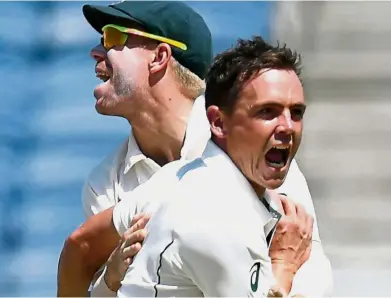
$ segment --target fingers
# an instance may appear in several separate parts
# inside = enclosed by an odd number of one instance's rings
[[[282,195],[280,195],[280,198],[283,209],[286,216],[290,216],[295,217],[296,215],[296,207],[293,201],[286,196]]]
[[[142,230],[138,230],[132,233],[126,237],[121,245],[122,250],[123,249],[139,242],[140,243],[142,243],[144,240],[147,234],[147,231],[144,229],[140,229]]]
[[[125,247],[123,250],[123,258],[128,260],[131,261],[134,256],[140,251],[141,247],[142,247],[140,243],[138,242],[133,244],[128,247]]]
[[[314,217],[310,215],[308,215],[307,218],[306,223],[306,227],[309,232],[309,234],[312,240],[313,227],[314,223]]]
[[[131,226],[132,226],[137,223],[140,219],[146,218],[150,219],[150,216],[152,215],[143,213],[139,213],[137,214],[136,214],[133,218],[131,222]]]
[[[131,263],[132,258],[136,255],[141,248],[143,242],[147,234],[145,227],[148,222],[151,215],[139,214],[133,218],[132,222],[132,226],[126,231],[121,239],[118,249],[122,252],[122,260],[129,258]]]
[[[309,240],[308,245],[304,254],[303,255],[303,263],[309,260],[311,254],[312,246],[312,241],[310,241]]]
[[[270,196],[277,206],[278,210],[283,216],[287,216],[291,218],[294,218],[301,227],[301,229],[306,235],[310,235],[312,237],[313,226],[314,220],[312,216],[308,214],[304,206],[300,204],[296,203],[292,200],[284,193],[280,193],[277,195]]]
[[[143,213],[138,213],[140,214],[136,214],[133,218],[131,222],[131,226],[132,226],[146,214]]]
[[[305,208],[300,204],[295,204],[295,211],[297,215],[298,218],[305,218],[305,217],[307,214]]]
[[[123,234],[124,238],[126,238],[131,234],[138,230],[143,229],[144,229],[149,220],[150,220],[151,216],[150,214],[144,215],[146,214],[138,214],[133,218],[131,227]],[[137,215],[137,220],[136,218]]]
[[[275,204],[277,210],[281,215],[285,215],[284,209],[281,202],[281,196],[282,198],[283,194],[277,194],[279,193],[269,191],[270,197],[271,199]]]

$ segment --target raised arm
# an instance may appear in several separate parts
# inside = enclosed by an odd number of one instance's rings
[[[83,297],[87,296],[89,287],[94,278],[94,274],[104,265],[118,245],[123,250],[128,250],[129,241],[139,242],[143,240],[142,231],[136,235],[140,238],[128,240],[128,237],[132,230],[127,235],[126,232],[132,225],[132,229],[138,229],[143,228],[148,220],[148,217],[141,217],[133,227],[135,218],[137,202],[137,198],[144,198],[144,191],[147,187],[139,187],[116,205],[91,217],[81,226],[69,236],[65,242],[60,258],[58,270],[58,296],[62,296]],[[102,274],[97,280],[101,284],[104,282]]]

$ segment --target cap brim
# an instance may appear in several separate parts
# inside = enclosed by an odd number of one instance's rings
[[[143,24],[136,19],[112,7],[108,6],[88,5],[84,5],[82,9],[84,16],[90,25],[98,32],[102,35],[102,29],[105,25],[110,24],[114,24],[124,26],[129,26],[133,22],[137,23],[141,25]]]

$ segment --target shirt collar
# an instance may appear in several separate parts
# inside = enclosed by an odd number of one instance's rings
[[[264,226],[265,234],[266,236],[272,233],[272,235],[270,235],[270,239],[271,239],[274,233],[275,228],[277,224],[281,218],[281,214],[272,206],[275,206],[274,202],[272,201],[268,190],[266,190],[263,198],[262,201],[265,207],[268,211],[271,216],[271,217],[268,223]]]
[[[254,202],[254,206],[260,215],[264,224],[264,230],[266,236],[273,231],[281,216],[272,206],[271,198],[267,190],[265,191],[264,198],[260,199],[247,179],[232,161],[228,155],[222,150],[211,140],[207,144],[203,156],[204,160],[206,164],[214,163],[218,163],[218,166],[222,168],[222,164],[229,166],[229,171],[233,171],[235,174],[235,181],[241,184],[244,190],[246,190],[251,197],[255,198]],[[263,204],[258,204],[260,200]]]
[[[130,134],[128,140],[127,153],[125,157],[125,159],[124,174],[125,174],[138,162],[142,160],[146,160],[147,158],[141,151],[133,134],[132,130],[131,128]]]
[[[210,137],[210,128],[205,109],[205,99],[203,95],[195,99],[189,118],[185,134],[183,146],[181,149],[181,159],[192,160],[201,156]],[[141,161],[146,161],[147,157],[142,153],[131,130],[128,140],[128,146],[125,158],[124,175],[137,163]]]
[[[192,160],[201,156],[211,135],[209,122],[206,115],[205,104],[205,99],[203,95],[196,99],[193,105],[188,122],[183,146],[181,150],[181,159]]]

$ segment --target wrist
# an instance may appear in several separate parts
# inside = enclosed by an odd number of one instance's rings
[[[110,275],[106,269],[106,271],[104,275],[104,280],[108,289],[109,289],[113,292],[117,292],[119,289],[121,285],[121,282],[117,280],[110,278]]]
[[[278,259],[274,260],[272,258],[271,262],[272,264],[273,272],[284,273],[289,273],[295,275],[298,269],[296,265],[297,264],[289,263],[288,263],[283,260]]]
[[[286,264],[278,262],[274,263],[272,263],[274,277],[279,286],[284,290],[286,294],[289,294],[291,290],[292,285],[294,276],[296,272],[295,268],[294,266],[290,266]]]
[[[278,297],[283,298],[281,297],[286,297],[288,296],[284,289],[282,289],[279,285],[275,285],[270,288],[270,289],[267,296],[269,298],[273,297],[274,298]]]

